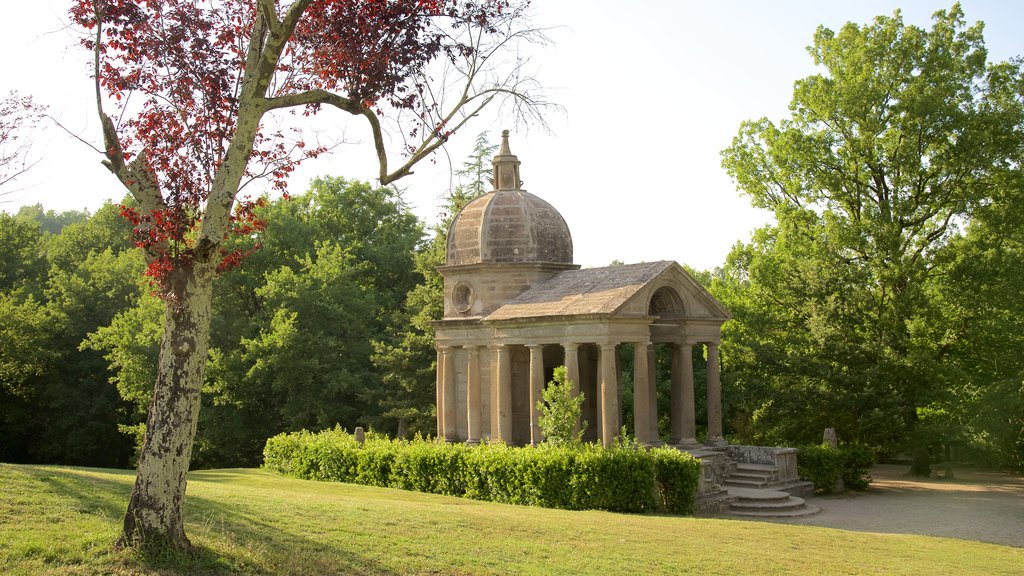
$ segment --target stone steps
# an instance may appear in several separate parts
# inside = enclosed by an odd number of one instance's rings
[[[773,481],[775,480],[777,473],[775,466],[766,464],[738,463],[724,483],[727,486],[733,486],[741,488],[766,489],[770,488]]]
[[[791,496],[788,493],[774,490],[744,488],[729,486],[728,491],[730,496],[736,499],[731,503],[727,513],[736,516],[768,518],[791,517],[798,517],[812,515],[817,513],[821,510],[813,505],[807,504],[803,498]]]
[[[733,486],[742,488],[763,489],[768,489],[768,482],[761,478],[753,478],[739,477],[733,473],[724,483],[725,486],[731,487]]]

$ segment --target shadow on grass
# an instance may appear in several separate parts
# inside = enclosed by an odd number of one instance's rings
[[[248,504],[224,503],[190,494],[185,497],[186,531],[193,543],[192,554],[183,554],[160,545],[143,545],[121,552],[119,561],[135,568],[167,574],[360,574],[387,575],[396,574],[376,564],[372,559],[313,540],[295,531],[287,531],[261,518],[258,501]],[[79,512],[103,517],[120,526],[134,481],[134,471],[37,466],[18,466],[40,485],[40,490],[61,497],[73,499]],[[237,472],[213,473],[204,471],[203,480],[225,485],[245,476]]]

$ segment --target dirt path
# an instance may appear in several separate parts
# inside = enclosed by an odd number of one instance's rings
[[[1020,547],[1024,547],[1024,477],[969,469],[955,469],[953,480],[915,478],[908,475],[909,466],[879,465],[872,470],[873,481],[868,491],[807,499],[822,510],[818,515],[783,521],[787,523],[828,527],[865,532],[920,534],[979,541]]]

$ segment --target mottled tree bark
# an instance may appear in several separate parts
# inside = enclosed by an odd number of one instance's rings
[[[158,375],[153,398],[149,407],[145,439],[138,461],[136,480],[124,520],[123,532],[117,543],[118,547],[137,545],[168,545],[178,550],[189,551],[191,546],[184,532],[183,509],[186,480],[198,419],[201,389],[204,379],[208,345],[214,266],[197,264],[192,267],[175,270],[173,279],[174,295],[168,299],[160,351]]]

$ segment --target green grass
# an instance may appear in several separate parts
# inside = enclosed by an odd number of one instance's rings
[[[0,464],[0,572],[14,574],[702,574],[1020,574],[1024,561],[1024,549],[935,537],[860,533],[821,528],[733,520],[565,511],[504,505],[388,489],[290,479],[260,470],[219,470],[191,473],[186,504],[187,531],[199,554],[192,559],[148,555],[137,551],[112,552],[134,475],[131,471]]]

